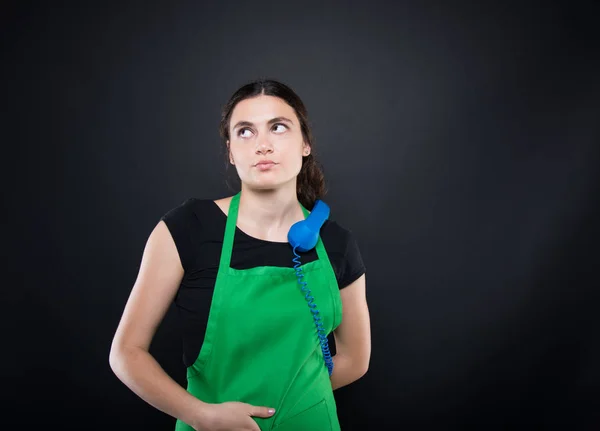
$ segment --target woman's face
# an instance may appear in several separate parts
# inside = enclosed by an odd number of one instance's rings
[[[230,162],[235,165],[241,181],[252,188],[269,189],[294,181],[302,166],[302,157],[309,155],[310,147],[304,142],[299,121],[293,108],[280,98],[264,95],[260,95],[255,97],[243,100],[236,105],[231,116],[229,130],[230,139],[229,144],[229,154]]]

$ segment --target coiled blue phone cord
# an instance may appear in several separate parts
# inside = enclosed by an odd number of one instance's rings
[[[304,294],[315,322],[322,351],[329,374],[331,377],[333,370],[333,363],[330,351],[329,349],[327,336],[324,329],[322,321],[310,290],[307,286],[307,282],[303,280],[304,276],[300,260],[300,256],[296,251],[297,247],[293,247],[293,252],[295,256],[293,260],[295,263],[294,267],[299,285],[301,286],[301,290]]]

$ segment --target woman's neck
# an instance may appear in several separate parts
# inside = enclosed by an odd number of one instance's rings
[[[248,233],[259,238],[271,241],[286,241],[288,231],[292,224],[304,218],[296,193],[296,184],[292,187],[285,187],[269,190],[253,190],[242,187],[242,192],[240,198],[238,217],[240,227]]]

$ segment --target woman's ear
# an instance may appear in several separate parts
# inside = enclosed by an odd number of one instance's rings
[[[227,146],[228,156],[230,164],[235,165],[232,154],[230,148],[229,141],[226,142]]]
[[[304,146],[303,150],[303,154],[304,156],[308,156],[310,154],[311,150],[311,146],[305,143],[302,145]]]

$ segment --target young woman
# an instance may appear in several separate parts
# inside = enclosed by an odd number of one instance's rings
[[[357,380],[367,372],[371,350],[369,314],[365,295],[365,268],[357,245],[350,232],[331,219],[319,224],[318,241],[310,251],[293,247],[287,235],[293,224],[317,214],[315,203],[324,195],[324,178],[312,153],[313,141],[303,102],[287,85],[271,80],[260,80],[245,85],[235,92],[224,109],[220,128],[229,159],[241,181],[240,193],[217,200],[191,198],[166,213],[151,232],[144,251],[139,272],[112,343],[109,363],[119,379],[146,402],[177,419],[176,430],[321,430],[340,430],[333,390]],[[148,351],[153,336],[172,300],[178,308],[183,323],[184,361],[187,368],[187,390],[168,376]],[[330,356],[325,336],[333,331],[336,355]]]

